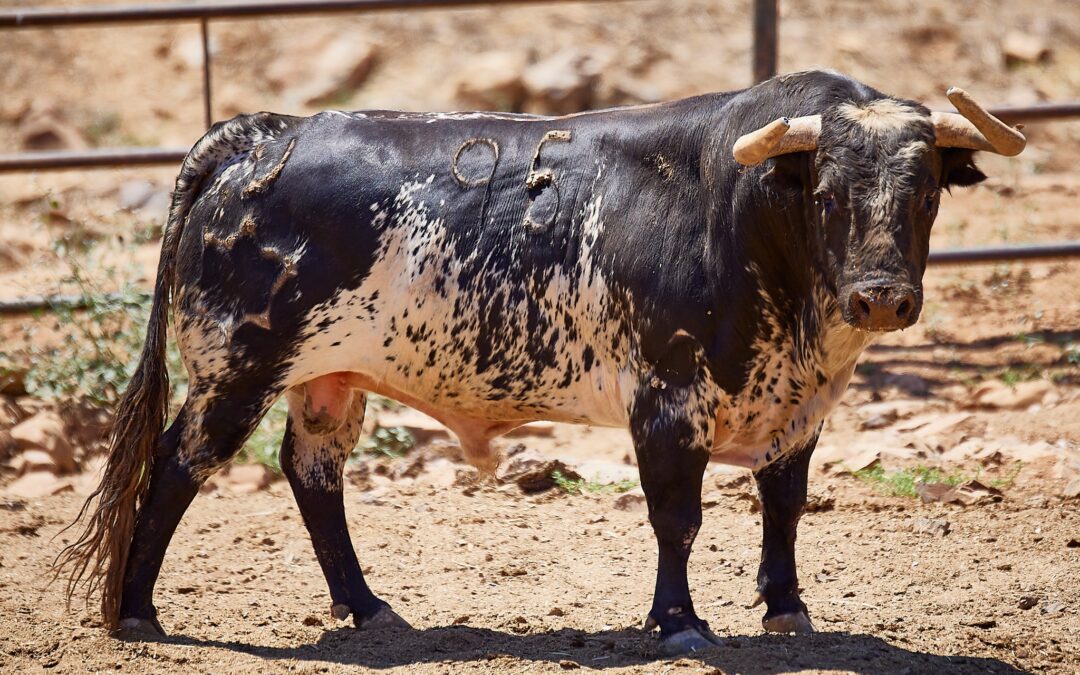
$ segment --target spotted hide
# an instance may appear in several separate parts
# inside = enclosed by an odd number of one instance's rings
[[[519,425],[539,419],[629,428],[659,548],[657,585],[647,624],[659,627],[667,653],[714,645],[716,639],[693,609],[686,574],[690,549],[701,525],[700,484],[709,457],[753,469],[763,499],[763,559],[757,582],[767,629],[811,630],[794,571],[795,525],[805,499],[806,466],[825,416],[841,396],[873,329],[902,328],[917,319],[929,232],[942,188],[981,180],[970,150],[936,148],[929,110],[833,73],[810,72],[775,79],[748,90],[560,117],[483,113],[325,112],[306,119],[261,113],[217,124],[193,149],[182,169],[165,238],[147,346],[135,380],[121,406],[100,507],[68,559],[103,576],[103,609],[108,626],[160,631],[151,594],[169,538],[202,481],[235,454],[272,402],[287,393],[290,412],[282,459],[330,587],[334,615],[365,627],[405,624],[365,583],[345,525],[340,471],[360,432],[366,393],[382,393],[430,414],[456,433],[469,460],[489,473],[498,465],[489,440]],[[731,158],[735,140],[783,115],[821,115],[819,146],[743,168]],[[191,380],[187,400],[168,431],[163,431],[161,355],[170,300],[178,344]]]

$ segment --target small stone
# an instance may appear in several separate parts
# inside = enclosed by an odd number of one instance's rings
[[[832,511],[835,507],[835,498],[831,496],[816,494],[811,494],[808,497],[803,511],[807,513]]]
[[[578,669],[582,666],[576,662],[571,660],[564,659],[559,661],[559,665],[562,669],[569,670]]]
[[[881,414],[877,414],[860,423],[860,429],[865,430],[878,429],[886,427],[896,419],[895,414],[891,416]]]
[[[617,497],[614,501],[614,508],[618,510],[629,511],[640,509],[646,507],[646,498],[643,491],[639,488],[635,488]]]
[[[1066,607],[1063,603],[1052,603],[1041,607],[1040,611],[1043,615],[1050,616],[1054,616],[1062,614],[1065,611]]]
[[[1017,65],[1023,63],[1037,63],[1049,60],[1052,52],[1044,39],[1038,36],[1016,31],[1012,31],[1006,34],[1003,40],[1001,49],[1004,60],[1007,66]]]
[[[1072,499],[1080,497],[1080,476],[1072,479],[1062,490],[1062,496],[1068,499]]]
[[[242,494],[252,493],[267,488],[275,478],[275,474],[267,467],[261,464],[242,464],[231,466],[226,477],[229,488],[234,492]]]
[[[66,149],[85,149],[88,145],[82,133],[64,120],[62,115],[50,109],[35,109],[23,117],[18,131],[21,143],[23,149],[33,151],[59,150]]]
[[[706,509],[716,506],[721,502],[723,495],[718,491],[714,491],[702,496],[702,507]]]
[[[526,65],[525,53],[519,52],[488,52],[466,64],[461,71],[456,84],[456,97],[464,107],[486,110],[519,110],[525,96],[525,88],[521,78]]]
[[[7,485],[4,492],[7,496],[26,499],[36,499],[74,490],[70,480],[56,477],[51,471],[35,471],[24,475]]]
[[[1035,404],[1042,402],[1046,396],[1054,391],[1054,386],[1051,382],[1044,380],[1024,382],[1011,386],[999,381],[986,382],[974,391],[967,402],[967,407],[1012,410],[1024,410]]]
[[[471,615],[463,615],[457,617],[452,621],[452,625],[461,625],[466,624],[471,619]]]
[[[556,616],[561,617],[565,615],[564,610],[558,607],[554,607],[548,612],[548,616]]]
[[[75,467],[73,447],[67,442],[67,435],[63,421],[57,413],[45,410],[38,413],[14,426],[10,431],[11,437],[21,450],[38,450],[46,452],[51,458],[57,473],[68,473],[74,471]]]
[[[530,494],[545,491],[556,486],[554,475],[557,471],[565,479],[575,481],[583,479],[578,473],[559,460],[552,460],[514,477],[514,481],[523,493]]]
[[[566,114],[581,111],[590,106],[594,96],[594,90],[600,75],[588,53],[575,49],[565,49],[529,66],[523,73],[522,80],[527,93],[526,111],[547,114]]]
[[[307,105],[321,105],[349,93],[362,85],[374,67],[378,54],[378,49],[374,44],[349,36],[332,41],[320,50],[313,58],[301,59],[296,62],[303,65],[299,68],[292,68],[290,72],[283,72],[280,68],[289,68],[288,58],[276,60],[283,65],[272,70],[270,83],[280,89],[289,81],[296,83],[295,88],[288,90],[287,95]]]
[[[995,627],[997,625],[996,620],[990,619],[975,619],[977,620],[960,621],[961,625],[983,629],[987,629]]]
[[[308,626],[316,627],[320,627],[324,625],[323,621],[318,617],[313,615],[309,615],[303,619],[303,625]]]
[[[1019,599],[1018,603],[1018,607],[1023,610],[1028,610],[1034,608],[1038,603],[1038,599],[1032,596],[1024,596]]]
[[[152,182],[144,180],[128,181],[120,187],[118,197],[118,205],[122,209],[138,213],[148,220],[155,221],[166,216],[170,207],[171,201],[168,191]]]
[[[948,534],[951,530],[951,525],[947,520],[941,519],[919,518],[912,524],[912,531],[918,534],[929,534],[942,537]]]

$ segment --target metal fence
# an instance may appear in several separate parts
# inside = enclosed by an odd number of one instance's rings
[[[291,15],[341,13],[369,13],[378,11],[458,8],[494,5],[534,5],[573,2],[610,2],[631,3],[639,0],[459,0],[268,0],[239,2],[226,0],[212,3],[172,3],[145,5],[87,7],[55,7],[0,9],[0,31],[37,28],[116,24],[198,21],[201,26],[203,103],[205,124],[208,128],[213,120],[209,21],[213,19],[231,19]],[[187,148],[107,148],[82,151],[58,151],[0,154],[0,172],[178,164],[186,154]],[[1080,241],[1068,241],[1049,245],[946,250],[931,253],[930,263],[965,263],[1080,256]],[[754,82],[763,80],[776,74],[779,42],[777,0],[754,0],[752,72]],[[1080,100],[1024,106],[990,108],[994,115],[1009,123],[1045,121],[1080,117]]]

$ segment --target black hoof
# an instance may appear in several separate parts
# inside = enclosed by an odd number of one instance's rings
[[[783,614],[763,618],[762,623],[764,628],[767,632],[782,633],[808,634],[816,632],[806,612],[800,611],[798,612]]]
[[[715,647],[721,644],[721,640],[705,626],[687,628],[679,632],[662,639],[660,645],[660,653],[666,656],[681,656],[704,649]]]
[[[130,639],[140,639],[165,637],[166,634],[156,617],[144,618],[128,617],[130,618],[121,619],[116,632],[119,637]]]
[[[331,615],[338,620],[345,620],[352,614],[355,627],[359,629],[399,628],[409,629],[413,627],[387,605],[383,605],[372,615],[368,617],[362,617],[354,612],[346,604],[335,604],[331,609]]]
[[[388,606],[383,606],[375,615],[357,622],[357,628],[368,630],[369,629],[399,628],[406,629],[412,629],[412,626],[395,612]]]

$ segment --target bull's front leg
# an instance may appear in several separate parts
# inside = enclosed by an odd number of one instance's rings
[[[688,586],[687,569],[691,549],[702,522],[701,493],[703,474],[709,459],[709,444],[713,431],[715,404],[712,381],[700,360],[700,348],[695,341],[673,339],[665,358],[644,378],[631,408],[631,430],[650,519],[658,544],[658,563],[654,599],[646,621],[646,630],[659,626],[662,652],[668,655],[685,653],[719,644],[719,640],[709,629],[707,623],[696,615]]]
[[[762,556],[757,579],[758,585],[755,606],[763,600],[768,607],[762,625],[769,632],[784,632],[809,633],[814,631],[805,605],[800,598],[796,568],[795,546],[797,525],[806,503],[809,461],[817,441],[820,428],[807,442],[754,474],[759,491],[763,524]]]

